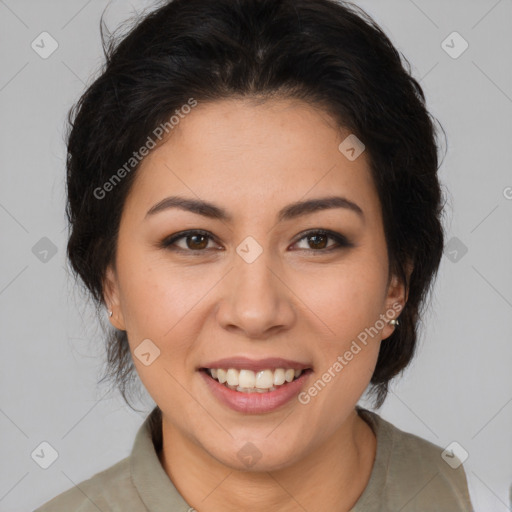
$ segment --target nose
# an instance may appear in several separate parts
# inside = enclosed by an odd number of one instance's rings
[[[246,338],[263,340],[276,335],[279,331],[290,329],[296,320],[296,309],[294,305],[295,296],[287,283],[282,269],[278,263],[271,261],[270,251],[264,250],[255,261],[249,263],[237,254],[235,257],[234,266],[226,277],[222,290],[222,295],[217,311],[217,320],[222,328],[234,332],[239,331],[239,335]]]

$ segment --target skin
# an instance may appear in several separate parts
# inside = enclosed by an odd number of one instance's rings
[[[197,510],[219,511],[308,510],[336,511],[349,510],[361,495],[370,478],[376,451],[376,439],[369,425],[356,414],[355,406],[367,387],[376,364],[380,344],[395,328],[388,323],[306,406],[294,399],[271,413],[245,414],[231,410],[212,395],[196,369],[209,361],[237,355],[251,358],[282,357],[307,363],[314,369],[305,388],[309,387],[344,353],[361,332],[398,304],[404,307],[405,291],[401,281],[388,274],[388,258],[378,196],[371,177],[365,152],[352,162],[337,148],[349,133],[341,130],[327,113],[295,100],[272,100],[260,105],[242,99],[199,104],[142,162],[122,213],[115,266],[108,267],[104,288],[106,304],[113,310],[112,325],[127,331],[132,356],[141,381],[163,413],[162,466],[186,501]],[[345,208],[322,210],[289,221],[277,222],[277,211],[293,202],[332,195],[341,195],[361,206],[365,219]],[[145,218],[147,210],[170,194],[205,200],[223,207],[234,217],[230,223],[173,208]],[[336,240],[303,238],[303,231],[324,228],[344,235],[354,245],[327,252]],[[174,243],[182,253],[158,245],[172,234],[189,229],[207,230],[213,239],[183,238]],[[147,367],[132,353],[144,339],[151,339],[161,354]],[[249,265],[235,249],[249,235],[262,247],[263,253]],[[249,440],[262,453],[259,461],[249,469],[236,455]]]

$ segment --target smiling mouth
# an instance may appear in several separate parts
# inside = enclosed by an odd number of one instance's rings
[[[208,376],[231,390],[243,393],[268,393],[276,390],[298,379],[303,375],[312,371],[310,368],[304,369],[289,369],[280,368],[255,371],[247,369],[223,368],[201,368]]]

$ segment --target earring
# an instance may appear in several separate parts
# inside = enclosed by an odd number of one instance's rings
[[[398,319],[391,319],[389,323],[394,326],[396,327],[396,326],[400,325]]]
[[[112,317],[113,313],[113,311],[111,310],[108,311],[109,317]]]

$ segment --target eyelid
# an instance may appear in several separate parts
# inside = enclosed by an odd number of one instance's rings
[[[329,253],[330,251],[343,248],[354,247],[354,244],[343,234],[323,228],[313,228],[300,233],[292,244],[292,246],[300,242],[307,237],[315,234],[324,235],[336,242],[333,246],[326,249],[298,249],[296,250],[318,253]],[[172,247],[176,242],[189,236],[198,235],[202,235],[206,237],[211,241],[218,243],[216,237],[208,231],[199,229],[189,229],[174,234],[166,238],[159,244],[161,248],[178,252],[194,254],[206,253],[209,249],[200,249],[196,250],[188,249],[184,249],[177,247]]]
[[[324,235],[336,242],[335,245],[327,249],[322,249],[318,250],[312,249],[298,249],[311,252],[322,253],[328,252],[332,250],[355,246],[349,240],[346,236],[340,233],[332,231],[328,229],[320,228],[313,228],[303,232],[299,234],[295,240],[292,245],[296,244],[309,236],[316,234]]]
[[[216,237],[209,232],[204,230],[198,229],[191,229],[178,232],[163,239],[161,243],[159,244],[161,248],[178,252],[196,253],[207,252],[207,249],[200,250],[196,250],[184,249],[177,247],[173,247],[173,244],[182,239],[185,239],[190,236],[197,235],[202,235],[206,237],[211,241],[217,242]]]

